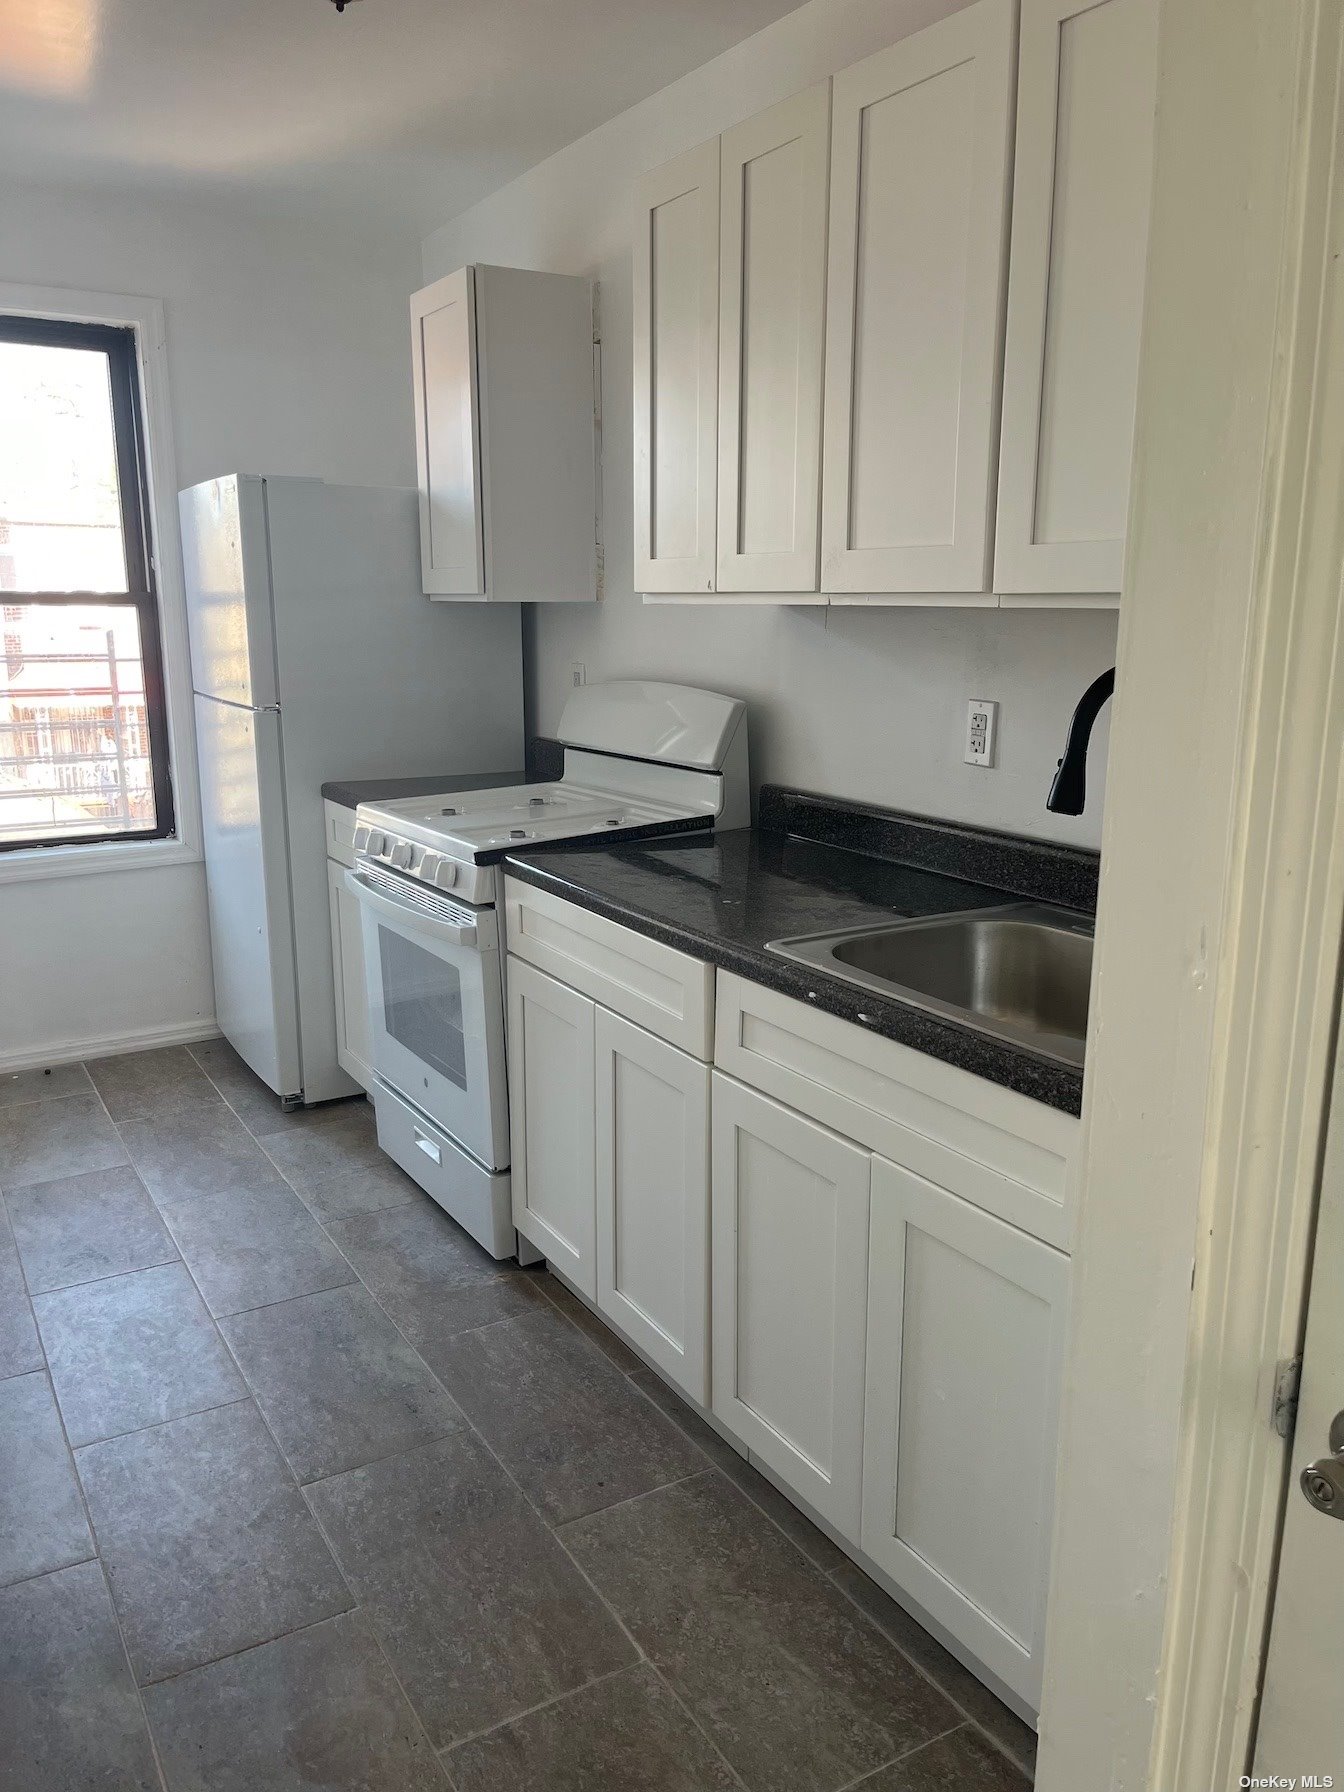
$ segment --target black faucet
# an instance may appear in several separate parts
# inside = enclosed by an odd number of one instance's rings
[[[1115,672],[1114,667],[1099,676],[1087,689],[1078,703],[1071,720],[1063,757],[1059,761],[1046,804],[1048,810],[1057,813],[1075,815],[1082,813],[1086,796],[1086,757],[1092,729],[1101,709],[1114,692]]]

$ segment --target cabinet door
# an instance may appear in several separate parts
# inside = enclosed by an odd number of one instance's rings
[[[633,278],[634,387],[635,587],[640,592],[701,593],[715,589],[715,555],[718,303],[719,299],[719,144],[716,138],[647,176],[638,189]]]
[[[1068,1260],[1063,1254],[880,1157],[873,1158],[862,1547],[913,1599],[1034,1708],[1039,1704]]]
[[[368,1092],[373,1088],[371,1032],[365,976],[361,907],[345,886],[345,867],[333,860],[327,860],[336,1022],[336,1053],[338,1064]]]
[[[816,592],[818,588],[820,469],[830,84],[826,81],[729,130],[721,140],[717,590],[724,591]]]
[[[1156,75],[1157,0],[1023,0],[994,586],[1002,593],[1117,593],[1121,590],[1149,215]]]
[[[713,1077],[712,1166],[713,1411],[736,1437],[846,1536],[857,1542],[860,1517],[870,1158],[866,1152],[767,1098],[715,1073]]]
[[[1011,0],[982,0],[834,77],[824,450],[822,588],[836,593],[989,593],[993,471],[997,436],[996,393],[1006,239],[1014,9]]]
[[[597,1303],[600,1311],[700,1405],[708,1404],[709,1067],[600,1007],[596,1014],[596,1137]]]
[[[512,957],[507,964],[509,1009],[508,1052],[514,1226],[592,1300],[596,1297],[594,1147],[594,1006],[591,1001]]]
[[[411,299],[413,382],[420,512],[423,589],[429,595],[480,596],[485,595],[474,284],[472,269],[464,268],[415,293]]]

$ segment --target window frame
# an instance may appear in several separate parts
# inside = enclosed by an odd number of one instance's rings
[[[166,693],[170,776],[175,800],[176,836],[157,839],[123,835],[106,842],[69,841],[56,846],[27,848],[0,854],[0,887],[17,882],[46,881],[113,872],[123,874],[201,865],[203,854],[187,611],[179,546],[178,485],[163,301],[144,295],[0,281],[0,315],[129,327],[135,332],[142,455],[146,463],[146,537],[158,593],[160,646]]]

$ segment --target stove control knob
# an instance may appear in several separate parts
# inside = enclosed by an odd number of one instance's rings
[[[540,796],[533,796],[528,799],[529,808],[541,808],[545,806],[545,799]]]
[[[409,869],[412,862],[413,850],[410,844],[405,842],[400,842],[393,846],[390,856],[390,862],[396,869]]]
[[[386,836],[380,832],[369,830],[363,850],[371,857],[381,857],[386,850],[387,844]]]
[[[423,881],[434,882],[440,860],[439,855],[426,850],[421,857],[416,868],[416,873]]]
[[[458,866],[451,860],[440,858],[434,869],[433,880],[439,888],[451,888],[457,881]]]
[[[358,824],[355,829],[354,840],[354,849],[356,853],[362,853],[367,851],[368,843],[370,836],[370,830],[366,824]]]

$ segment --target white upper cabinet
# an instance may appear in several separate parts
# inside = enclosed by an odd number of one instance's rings
[[[511,602],[591,600],[597,596],[597,509],[592,286],[582,278],[526,270],[478,266],[463,268],[414,294],[411,301],[413,378],[424,592],[434,597]]]
[[[633,284],[635,495],[635,589],[657,593],[708,593],[715,589],[718,316],[719,312],[719,143],[716,138],[647,176],[638,188]]]
[[[717,589],[722,592],[818,592],[819,512],[830,82],[824,82],[735,127],[721,137]]]
[[[998,368],[1007,226],[1015,9],[1010,0],[982,0],[834,77],[822,525],[822,588],[840,594],[968,594],[989,598]]]
[[[1157,30],[1157,0],[1023,0],[1013,214],[995,564],[995,589],[1008,594],[1116,594],[1121,589],[1151,185]]]

